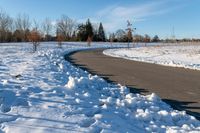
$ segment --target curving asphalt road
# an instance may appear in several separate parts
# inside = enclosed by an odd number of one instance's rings
[[[81,51],[73,53],[66,57],[70,62],[79,67],[88,71],[93,74],[97,74],[105,79],[110,82],[119,83],[128,86],[133,93],[149,94],[153,92],[160,96],[165,102],[169,104],[174,108],[180,110],[185,110],[189,114],[194,116],[200,120],[200,71],[192,70],[181,68],[170,67],[153,64],[145,63],[107,56],[102,53],[104,49],[97,49],[95,50]]]

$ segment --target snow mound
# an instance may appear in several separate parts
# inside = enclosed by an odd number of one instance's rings
[[[189,45],[176,45],[166,46],[142,47],[126,49],[110,49],[103,51],[104,54],[110,56],[123,58],[131,60],[140,61],[150,63],[158,64],[167,66],[178,67],[182,67],[196,70],[200,70],[200,45],[196,44],[192,45],[193,44]]]
[[[100,77],[93,75],[74,66],[69,62],[64,60],[63,56],[68,53],[80,49],[86,49],[84,44],[65,44],[62,49],[56,48],[57,45],[49,43],[39,47],[39,51],[35,53],[30,53],[27,44],[18,44],[22,47],[13,44],[12,48],[5,46],[0,49],[0,80],[1,78],[0,87],[0,132],[12,133],[13,131],[17,133],[33,133],[38,132],[45,133],[88,132],[138,132],[142,133],[151,132],[200,132],[200,122],[193,117],[188,115],[184,112],[173,110],[170,106],[166,104],[155,94],[145,96],[138,94],[131,94],[128,88],[124,86],[108,83]],[[100,47],[108,47],[96,44],[91,48]],[[21,74],[21,76],[17,78],[12,76]]]

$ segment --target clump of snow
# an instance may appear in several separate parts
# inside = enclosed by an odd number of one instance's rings
[[[103,51],[104,54],[110,56],[123,58],[131,60],[139,61],[157,64],[169,66],[178,67],[182,67],[191,69],[200,70],[200,46],[199,44],[183,45],[179,44],[181,45],[160,46],[145,47],[141,47],[126,49],[110,49]]]
[[[2,80],[2,84],[4,85],[8,84],[8,81],[6,80]]]
[[[76,83],[75,84],[75,79],[74,78],[70,76],[69,79],[68,83],[66,85],[67,88],[72,89],[75,87]]]
[[[148,100],[154,102],[159,101],[161,99],[154,93],[152,93],[152,94],[148,96]]]
[[[151,132],[200,132],[200,122],[193,117],[188,115],[184,112],[173,110],[170,106],[166,104],[155,94],[145,96],[138,94],[131,94],[127,87],[115,84],[110,84],[101,78],[90,74],[74,66],[69,62],[64,60],[63,56],[68,53],[78,49],[85,49],[86,44],[73,43],[63,45],[63,49],[56,48],[56,44],[47,43],[39,47],[39,51],[35,53],[31,53],[28,44],[9,44],[1,47],[0,52],[0,79],[4,82],[0,82],[0,132],[12,133],[13,131],[17,133],[38,132],[50,132],[54,133],[79,132],[138,132],[142,133]],[[108,47],[108,45],[96,44],[91,48],[100,47]],[[20,78],[16,78],[11,75],[21,74]]]

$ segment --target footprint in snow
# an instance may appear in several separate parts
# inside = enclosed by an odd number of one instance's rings
[[[84,114],[89,117],[92,117],[96,114],[98,114],[102,111],[98,108],[93,108],[88,110],[87,108],[85,112],[84,110]]]
[[[83,120],[78,124],[82,127],[89,127],[97,121],[95,119],[87,118]]]

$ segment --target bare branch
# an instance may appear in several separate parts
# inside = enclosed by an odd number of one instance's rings
[[[73,33],[76,29],[76,22],[72,19],[64,15],[63,15],[60,20],[57,21],[57,32],[58,32],[63,35],[64,35],[66,39],[67,39],[71,38]]]

